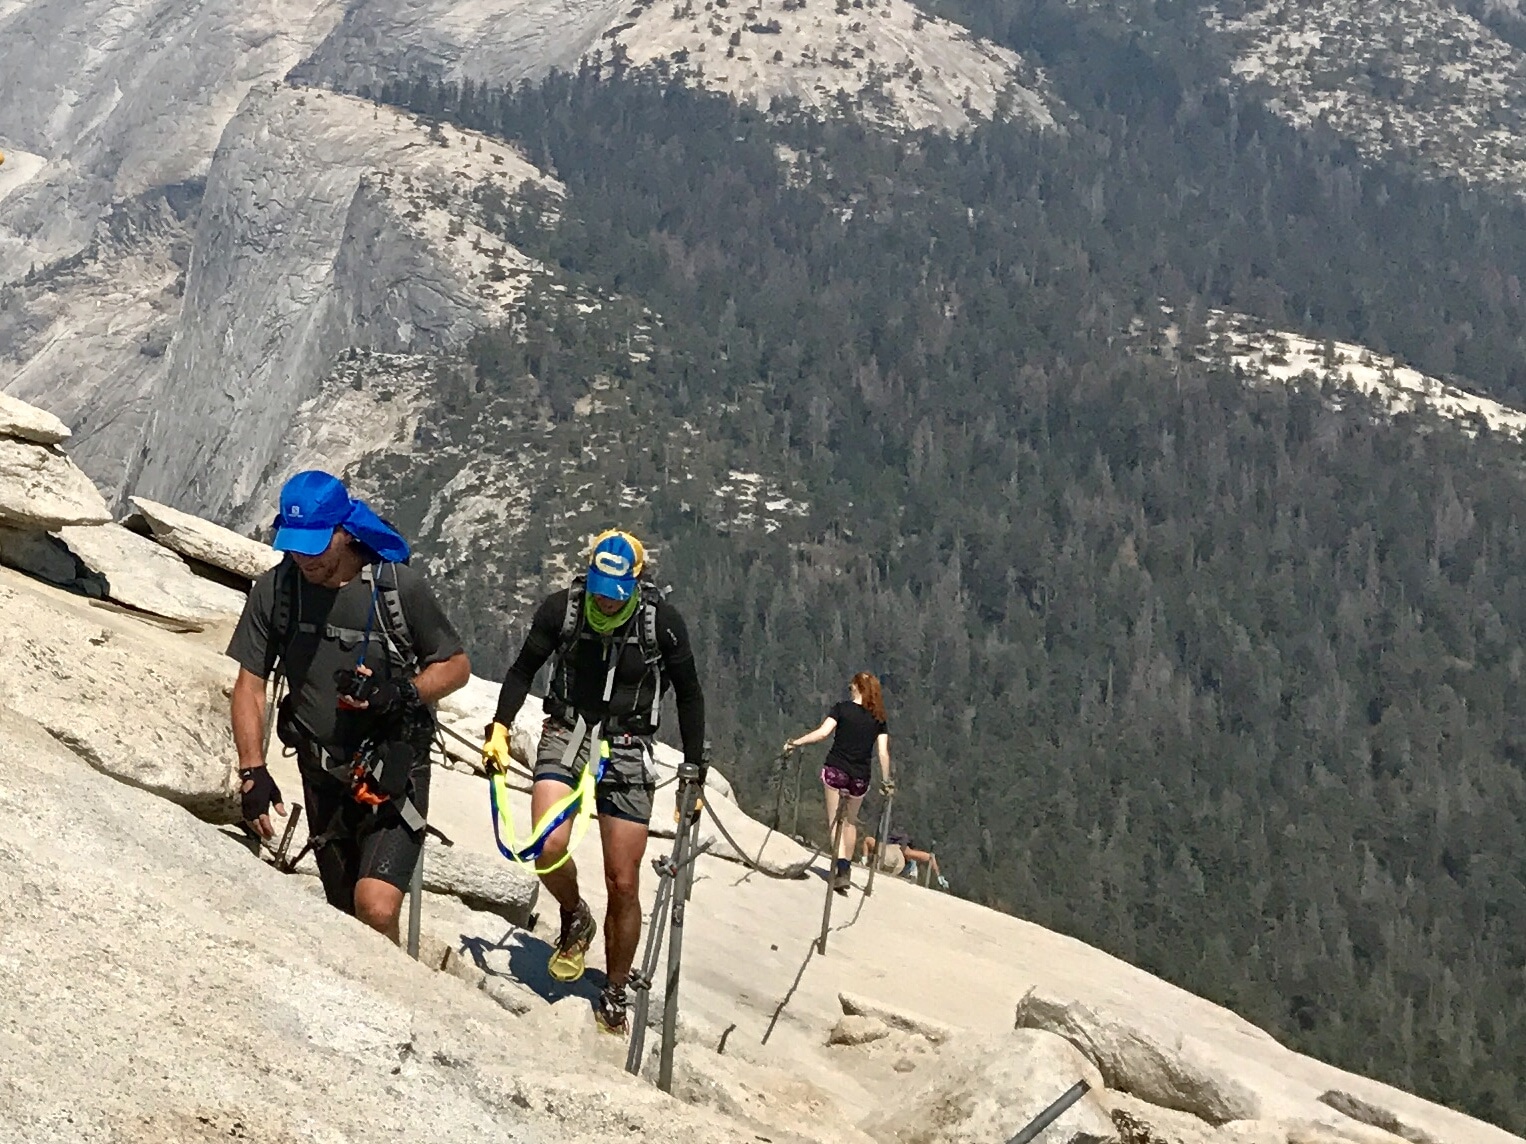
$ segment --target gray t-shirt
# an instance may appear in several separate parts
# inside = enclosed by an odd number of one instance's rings
[[[295,715],[322,744],[348,755],[373,728],[375,715],[339,709],[335,673],[363,662],[381,680],[401,674],[387,650],[386,604],[378,597],[372,616],[373,590],[360,576],[339,590],[312,585],[288,561],[256,579],[226,653],[248,671],[266,679],[281,652]],[[382,584],[395,583],[419,667],[444,661],[464,650],[461,639],[418,573],[408,565],[376,566]],[[288,633],[276,633],[277,591],[290,592],[292,582],[298,588],[289,608]]]

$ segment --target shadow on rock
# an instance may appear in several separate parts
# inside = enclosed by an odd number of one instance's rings
[[[558,981],[550,975],[547,964],[553,949],[550,944],[527,930],[511,928],[496,942],[480,936],[461,934],[459,948],[481,969],[490,976],[510,977],[547,1002],[553,1004],[568,997],[583,997],[591,1002],[596,1000],[606,981],[604,971],[589,967],[578,981],[569,983]],[[494,966],[503,966],[505,954],[507,958],[508,973]]]

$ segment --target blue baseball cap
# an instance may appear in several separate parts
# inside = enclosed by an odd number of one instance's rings
[[[273,548],[306,556],[317,556],[326,550],[336,528],[341,527],[385,561],[403,563],[410,559],[411,551],[406,539],[362,501],[351,497],[343,482],[328,473],[311,470],[295,474],[282,488],[279,525],[273,544]]]
[[[307,556],[318,556],[327,549],[335,529],[341,526],[351,514],[353,503],[346,487],[338,478],[322,471],[310,470],[296,474],[286,482],[281,491],[279,526],[272,544],[275,549]]]
[[[644,550],[640,542],[628,534],[620,531],[612,531],[603,534],[598,538],[591,554],[585,589],[593,595],[627,601],[635,591],[644,562]]]

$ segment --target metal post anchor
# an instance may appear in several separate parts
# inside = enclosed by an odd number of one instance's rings
[[[892,817],[893,795],[888,795],[886,799],[879,825],[874,854],[870,858],[869,872],[864,891],[866,897],[871,895],[876,874],[882,859],[883,849],[887,843]]]
[[[675,850],[683,851],[677,866],[672,897],[669,946],[663,1020],[663,1038],[659,1066],[658,1088],[665,1093],[671,1092],[673,1060],[675,1046],[684,916],[693,878],[692,849],[697,833],[696,805],[700,794],[699,766],[685,762],[678,767],[680,819],[675,835]]]
[[[838,854],[846,820],[848,800],[845,794],[839,796],[838,806],[834,822],[829,860],[827,885],[820,936],[817,945],[818,953],[825,955],[834,893],[833,885],[836,875]]]
[[[1089,1091],[1089,1084],[1082,1079],[1063,1094],[1024,1128],[1011,1138],[1008,1144],[1030,1144],[1045,1129]]]

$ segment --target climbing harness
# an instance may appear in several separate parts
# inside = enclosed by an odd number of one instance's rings
[[[591,754],[597,742],[597,768],[586,762],[580,772],[577,784],[568,794],[555,802],[532,828],[530,837],[523,846],[518,846],[509,807],[507,773],[495,769],[490,778],[489,790],[495,842],[503,857],[522,865],[535,865],[551,836],[569,819],[575,820],[565,853],[550,866],[534,868],[537,874],[551,873],[569,860],[584,836],[593,814],[598,783],[605,777],[610,761],[610,742],[598,736],[598,726],[590,735],[580,715],[562,760],[569,770],[586,737]],[[508,845],[504,840],[505,831],[509,837]]]
[[[343,785],[357,802],[376,808],[391,802],[410,831],[424,831],[425,819],[407,795],[409,775],[414,762],[413,751],[402,743],[380,736],[368,736],[347,759],[337,754],[315,737],[288,707],[292,696],[287,686],[285,658],[291,642],[298,633],[319,634],[319,626],[302,622],[299,574],[294,564],[287,564],[278,575],[273,631],[277,634],[267,654],[274,677],[275,702],[267,707],[265,746],[267,753],[271,731],[293,752],[302,741],[312,749],[322,770]],[[370,606],[363,631],[327,625],[322,630],[323,638],[359,643],[354,669],[348,672],[350,686],[362,686],[370,676],[365,663],[374,631],[382,639],[390,659],[405,675],[415,670],[418,664],[393,571],[390,585],[382,575],[390,565],[366,566],[361,570],[361,578],[370,588]]]
[[[671,1092],[685,908],[693,885],[693,864],[709,847],[698,842],[699,817],[695,811],[702,787],[698,765],[684,761],[678,768],[680,822],[675,832],[671,854],[651,860],[660,881],[652,910],[641,967],[632,973],[626,985],[635,996],[625,1071],[636,1076],[641,1069],[650,1000],[665,930],[669,937],[658,1083],[662,1092]]]
[[[495,842],[503,857],[519,864],[535,866],[536,873],[544,875],[557,869],[570,858],[585,834],[594,810],[598,785],[604,778],[610,765],[611,741],[602,735],[603,721],[594,723],[591,730],[583,715],[578,713],[560,763],[564,771],[574,774],[574,766],[586,741],[589,755],[578,772],[578,781],[571,791],[547,809],[540,822],[532,824],[530,838],[524,846],[518,846],[509,807],[507,775],[495,768],[491,775],[489,791]],[[576,820],[565,853],[548,868],[535,865],[551,836],[575,814]],[[606,676],[601,700],[606,708],[612,695],[618,666],[632,633],[628,628],[618,644],[608,641]],[[504,828],[508,833],[509,845],[503,841]]]

